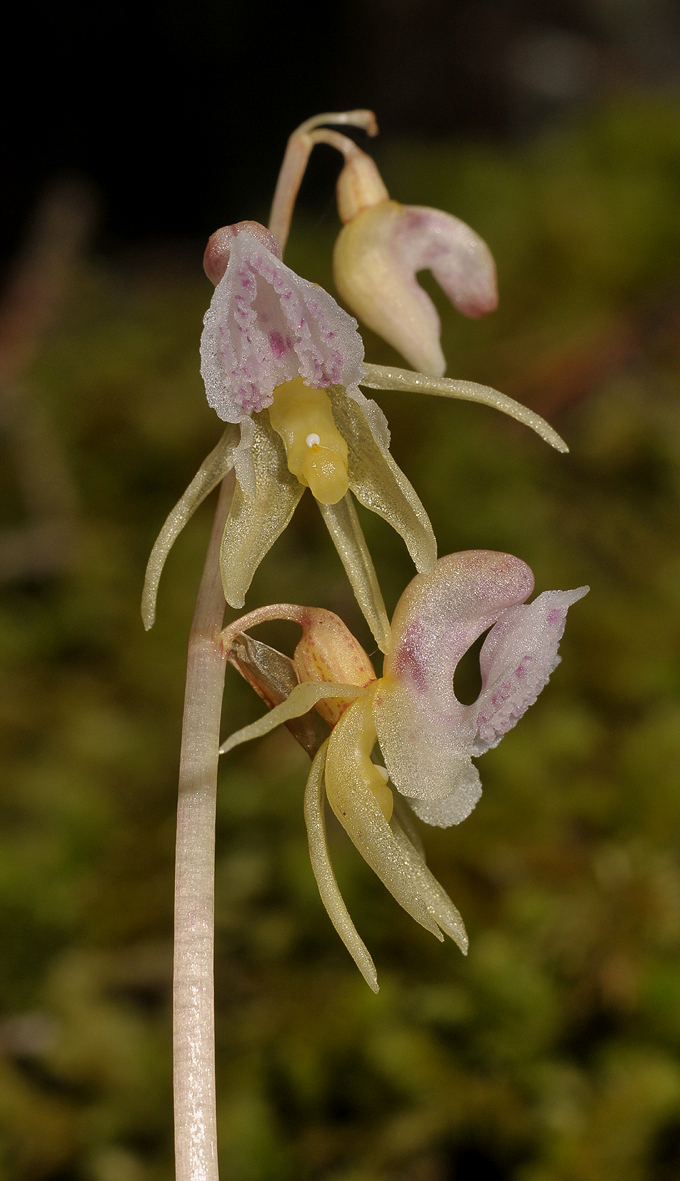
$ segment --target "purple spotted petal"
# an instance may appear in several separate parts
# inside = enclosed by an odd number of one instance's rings
[[[478,755],[497,745],[505,733],[515,725],[548,682],[550,675],[560,661],[557,649],[564,630],[568,608],[584,596],[590,588],[583,587],[570,591],[545,591],[530,605],[513,607],[503,613],[485,641],[480,654],[480,665],[482,676],[482,694],[470,710],[474,711],[476,733],[471,753]]]
[[[363,345],[355,322],[321,287],[301,279],[249,232],[241,231],[232,241],[227,269],[218,284],[205,317],[201,343],[202,371],[209,403],[223,421],[238,422],[271,404],[274,388],[299,376],[312,388],[321,389],[334,385],[355,386],[363,375]]]

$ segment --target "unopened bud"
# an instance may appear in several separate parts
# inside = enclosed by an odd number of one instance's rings
[[[340,219],[345,224],[350,221],[362,211],[389,200],[389,195],[375,163],[366,153],[356,147],[356,151],[348,155],[337,182],[337,202]]]

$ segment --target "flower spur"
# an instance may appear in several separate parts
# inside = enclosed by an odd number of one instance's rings
[[[207,246],[206,268],[217,285],[206,317],[202,343],[202,369],[209,403],[228,424],[224,434],[168,517],[153,548],[147,568],[142,607],[145,627],[153,625],[157,590],[163,566],[174,540],[203,500],[233,467],[237,483],[221,546],[220,561],[225,599],[239,609],[258,565],[288,523],[307,485],[315,496],[358,601],[379,647],[385,652],[390,642],[389,625],[381,593],[351,495],[388,521],[403,538],[418,571],[432,571],[436,558],[436,543],[428,517],[416,493],[389,453],[389,428],[382,410],[357,387],[412,390],[487,403],[527,424],[558,450],[567,450],[561,438],[538,415],[489,387],[363,363],[363,345],[354,321],[323,289],[300,278],[280,260],[277,241],[258,223],[246,222],[218,231]]]
[[[569,607],[586,594],[588,589],[544,592],[530,605],[523,604],[533,589],[533,572],[518,557],[490,551],[467,551],[439,559],[433,572],[415,577],[397,603],[382,677],[377,678],[369,658],[339,618],[329,611],[286,604],[260,608],[233,622],[222,634],[223,647],[230,652],[240,632],[270,619],[297,621],[304,631],[293,658],[298,682],[283,701],[256,722],[233,734],[220,748],[222,754],[316,708],[333,729],[315,754],[305,794],[305,813],[312,866],[329,917],[371,988],[378,990],[374,964],[345,907],[331,865],[326,841],[323,795],[361,854],[401,905],[419,923],[441,939],[446,931],[465,953],[468,941],[459,912],[428,869],[408,805],[424,822],[445,827],[462,821],[476,806],[482,787],[472,759],[494,746],[534,702],[559,662],[558,649]],[[478,698],[471,706],[459,703],[453,689],[453,673],[465,650],[490,627],[479,656],[483,684]],[[383,755],[385,768],[370,759],[377,739]],[[390,782],[405,800],[393,795]]]

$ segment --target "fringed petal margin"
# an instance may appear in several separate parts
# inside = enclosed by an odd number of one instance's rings
[[[223,588],[226,600],[233,608],[242,608],[253,577],[260,563],[288,524],[305,489],[288,469],[285,451],[281,438],[271,427],[268,414],[264,412],[253,416],[252,456],[255,479],[255,496],[251,497],[237,484],[221,543],[220,560]]]
[[[239,427],[229,423],[217,445],[203,463],[183,495],[168,516],[153,547],[147,566],[143,591],[141,611],[145,629],[149,630],[154,624],[158,586],[165,562],[174,542],[197,508],[233,467],[235,450],[239,440]]]
[[[304,796],[304,813],[308,836],[311,865],[323,904],[334,927],[370,988],[376,993],[379,989],[374,962],[353,923],[338,887],[328,852],[324,811],[324,775],[328,743],[328,739],[319,750],[313,761]]]
[[[361,380],[361,385],[373,389],[423,393],[486,404],[506,414],[534,430],[545,441],[559,451],[565,453],[570,449],[555,430],[539,415],[513,399],[489,387],[468,381],[434,377],[397,367],[389,367],[365,363],[366,377]]]

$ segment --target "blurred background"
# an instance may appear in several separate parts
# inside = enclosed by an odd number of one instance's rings
[[[680,1173],[680,397],[680,18],[671,0],[354,0],[320,9],[312,25],[284,6],[265,15],[224,0],[159,5],[143,0],[109,9],[62,5],[16,13],[23,30],[9,48],[23,82],[6,86],[0,224],[0,618],[2,773],[0,844],[0,1181],[165,1181],[172,1176],[170,986],[174,816],[186,640],[212,514],[208,503],[179,539],[162,580],[157,626],[145,636],[138,605],[146,556],[166,515],[221,432],[199,381],[197,344],[211,289],[200,268],[206,238],[219,224],[265,217],[288,132],[315,111],[373,106],[382,130],[371,146],[394,198],[455,212],[485,237],[499,262],[500,310],[471,324],[439,300],[449,374],[494,385],[545,414],[571,445],[566,458],[487,408],[395,394],[378,395],[392,427],[394,453],[428,507],[442,553],[475,546],[511,551],[532,564],[538,591],[591,583],[591,594],[571,611],[559,670],[534,708],[480,767],[486,792],[460,829],[423,831],[431,866],[463,913],[472,943],[466,960],[451,943],[439,945],[400,910],[336,826],[330,829],[333,858],[349,908],[376,961],[382,991],[372,996],[331,928],[311,877],[301,810],[307,761],[285,730],[232,756],[221,772],[217,844],[217,966],[218,1101],[223,1175],[236,1181],[669,1181]],[[247,604],[300,600],[334,608],[371,647],[312,499],[307,497],[258,574]],[[338,158],[318,148],[303,187],[286,261],[330,289]],[[373,515],[362,517],[390,610],[413,573],[401,541]],[[251,690],[228,670],[224,732],[262,712]],[[399,363],[396,355],[367,332],[368,360]],[[468,664],[455,684],[463,700],[475,699],[474,670]],[[297,633],[283,627],[269,637],[291,650]]]

